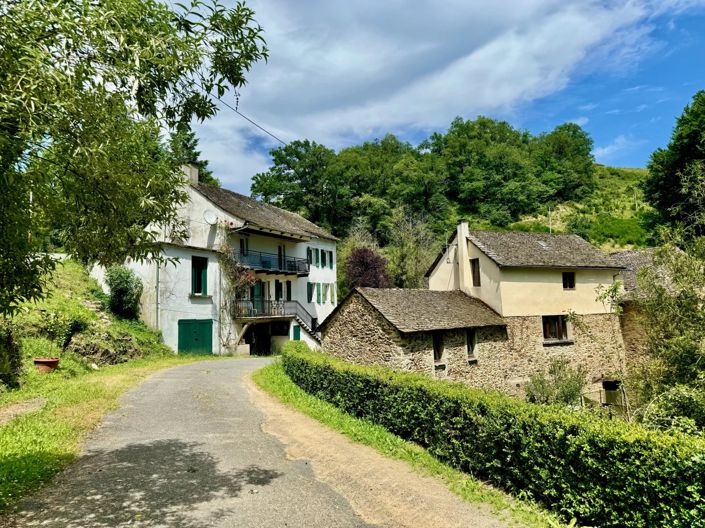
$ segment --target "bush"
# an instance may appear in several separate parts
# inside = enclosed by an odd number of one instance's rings
[[[133,271],[123,266],[112,266],[107,270],[106,277],[106,281],[110,290],[109,308],[116,315],[130,319],[136,319],[139,315],[139,304],[143,286],[141,280],[137,277]]]
[[[547,404],[552,404],[556,403],[568,405],[578,404],[586,384],[587,369],[582,365],[574,368],[570,365],[570,361],[565,358],[556,358],[551,361],[547,373],[542,372],[531,376],[525,388],[527,401],[534,403]]]
[[[560,407],[530,404],[501,394],[474,389],[455,383],[436,381],[420,374],[393,371],[385,368],[355,366],[308,350],[304,344],[291,342],[284,346],[283,366],[292,380],[306,391],[332,403],[351,414],[378,424],[403,438],[418,443],[443,462],[500,486],[513,493],[528,495],[568,519],[574,518],[581,524],[608,527],[705,527],[705,441],[679,433],[667,434],[647,430],[637,425],[608,420]]]
[[[7,318],[0,317],[0,384],[10,387],[16,386],[21,369],[21,357],[20,348],[15,338],[13,327],[11,322]]]

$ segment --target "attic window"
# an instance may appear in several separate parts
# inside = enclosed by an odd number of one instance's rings
[[[563,290],[575,290],[575,272],[562,272]]]

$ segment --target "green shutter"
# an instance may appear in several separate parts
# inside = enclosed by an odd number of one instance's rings
[[[310,264],[308,265],[312,264],[312,249],[309,247],[307,247],[307,262]]]
[[[308,284],[307,282],[307,299],[309,303],[312,302],[313,296],[313,284],[309,282]]]
[[[321,302],[321,283],[316,283],[317,299],[317,303],[320,304]]]
[[[314,249],[315,261],[315,265],[318,266],[320,265],[320,250],[317,248]]]

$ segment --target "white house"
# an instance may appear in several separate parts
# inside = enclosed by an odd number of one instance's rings
[[[223,354],[233,352],[268,353],[290,339],[303,340],[313,347],[320,345],[316,327],[335,307],[337,299],[336,276],[336,238],[328,232],[296,214],[231,191],[198,182],[198,169],[190,166],[183,168],[189,177],[188,203],[183,206],[181,216],[188,230],[188,238],[176,239],[164,235],[163,264],[152,260],[141,262],[128,261],[127,265],[141,278],[144,288],[141,304],[141,317],[149,325],[161,331],[166,344],[178,352]],[[254,274],[256,281],[246,292],[238,296],[232,294],[225,276],[221,272],[221,251],[226,248],[230,257]],[[94,274],[101,280],[101,269],[95,269]]]

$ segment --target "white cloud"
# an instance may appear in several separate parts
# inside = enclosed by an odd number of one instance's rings
[[[582,105],[577,108],[582,111],[587,112],[591,111],[598,107],[599,106],[595,103],[590,103]]]
[[[360,0],[355,2],[252,0],[258,22],[265,28],[270,54],[270,62],[256,65],[248,77],[249,84],[241,91],[240,110],[283,139],[309,138],[337,148],[391,132],[407,134],[446,126],[457,114],[470,119],[479,114],[508,115],[522,104],[559,91],[567,85],[576,69],[626,68],[655,46],[650,34],[652,17],[666,9],[662,0],[621,0],[607,3],[600,0],[490,0],[434,2],[427,0],[413,2]],[[251,176],[268,164],[261,140],[253,144],[253,127],[226,108],[211,122],[196,126],[204,153],[225,185],[247,193]],[[676,11],[690,7],[691,0],[669,1],[667,8]],[[265,136],[264,145],[274,146]]]
[[[645,141],[641,139],[636,139],[630,136],[618,135],[611,143],[594,149],[593,154],[598,163],[607,164],[614,160],[615,155],[634,148],[645,143]]]
[[[582,127],[588,123],[589,122],[589,118],[585,116],[580,116],[580,117],[570,120],[570,122],[578,125]]]

